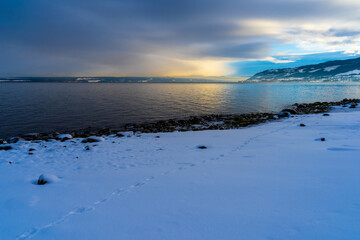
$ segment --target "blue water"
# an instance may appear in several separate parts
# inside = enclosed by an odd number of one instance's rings
[[[116,83],[0,83],[0,137],[7,137],[32,132],[44,132],[77,129],[90,126],[95,127],[116,127],[126,123],[135,123],[174,118],[182,118],[193,115],[228,113],[273,112],[280,111],[283,107],[295,103],[322,101],[336,101],[346,98],[360,98],[360,84],[306,84],[302,83],[244,84],[189,84],[183,83],[179,84],[167,83],[156,84]]]

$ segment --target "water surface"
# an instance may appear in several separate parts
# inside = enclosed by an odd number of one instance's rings
[[[77,129],[90,126],[95,127],[116,127],[126,123],[135,123],[174,118],[182,118],[194,115],[229,113],[272,112],[280,111],[283,107],[295,103],[322,101],[336,101],[346,98],[360,98],[360,84],[306,84],[302,83],[244,84],[226,84],[202,83],[198,84],[190,83],[158,83],[141,84],[131,83],[0,83],[0,137],[7,137],[32,132],[47,132],[56,130],[60,131],[66,129]]]

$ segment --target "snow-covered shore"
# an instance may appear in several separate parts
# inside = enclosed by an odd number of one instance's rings
[[[10,145],[15,149],[0,152],[0,239],[203,239],[360,239],[360,117],[360,111],[354,110],[331,112],[329,116],[317,115],[303,115],[236,130],[160,133],[152,133],[120,138],[107,136],[104,141],[92,143],[81,143],[81,139],[70,139],[66,141],[38,142],[19,142]],[[43,185],[35,184],[41,174],[53,181]],[[307,125],[301,128],[300,123]],[[197,148],[204,145],[205,149]]]

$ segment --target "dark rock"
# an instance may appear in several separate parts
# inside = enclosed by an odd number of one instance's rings
[[[23,138],[28,141],[39,139],[41,136],[39,133],[30,133],[22,135],[22,139]]]
[[[0,144],[5,144],[8,143],[4,140],[0,139]]]
[[[38,179],[37,184],[39,185],[43,185],[47,183],[47,181],[43,179]]]
[[[107,135],[111,134],[111,130],[108,128],[103,128],[101,129],[100,129],[98,133],[100,134],[98,135]]]
[[[82,143],[91,143],[103,141],[103,139],[99,137],[89,137],[84,139],[83,138]]]
[[[207,147],[202,145],[197,147],[199,149],[207,149]]]
[[[12,146],[0,146],[0,150],[4,150],[7,151],[13,149]]]
[[[285,111],[281,111],[278,115],[279,118],[284,118],[292,116],[291,115],[289,112]]]
[[[325,141],[325,138],[320,138],[320,141]]]
[[[56,139],[61,141],[62,142],[66,141],[73,138],[74,137],[70,134],[58,134],[60,135],[56,135]]]
[[[351,103],[349,107],[350,108],[356,108],[357,104],[355,103]]]
[[[124,134],[118,133],[115,135],[118,137],[124,137]]]
[[[155,136],[155,138],[160,138],[160,136]]]
[[[287,108],[285,109],[283,109],[282,112],[289,112],[291,114],[297,114],[297,111],[293,109]]]
[[[7,140],[9,141],[6,142],[11,143],[17,143],[19,141],[24,141],[26,140],[20,137],[13,137]]]
[[[323,116],[331,116],[329,114],[325,113],[324,112]]]
[[[30,147],[29,152],[34,151],[37,149],[31,148]]]
[[[89,146],[85,146],[85,150],[90,150],[90,147]]]
[[[42,185],[50,183],[53,183],[59,181],[59,178],[53,175],[45,174],[41,174],[38,179],[36,183],[38,184],[36,185]]]
[[[306,125],[302,123],[301,122],[299,126],[303,127],[307,126]]]

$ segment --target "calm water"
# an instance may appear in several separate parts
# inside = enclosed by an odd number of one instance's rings
[[[346,98],[360,98],[360,84],[354,84],[254,84],[130,84],[108,83],[0,83],[0,137],[7,137],[32,132],[45,132],[57,130],[82,128],[90,126],[97,127],[116,127],[125,123],[142,122],[173,118],[181,118],[193,115],[198,115],[222,113],[239,113],[280,111],[284,106],[298,102],[331,101],[336,101]]]

